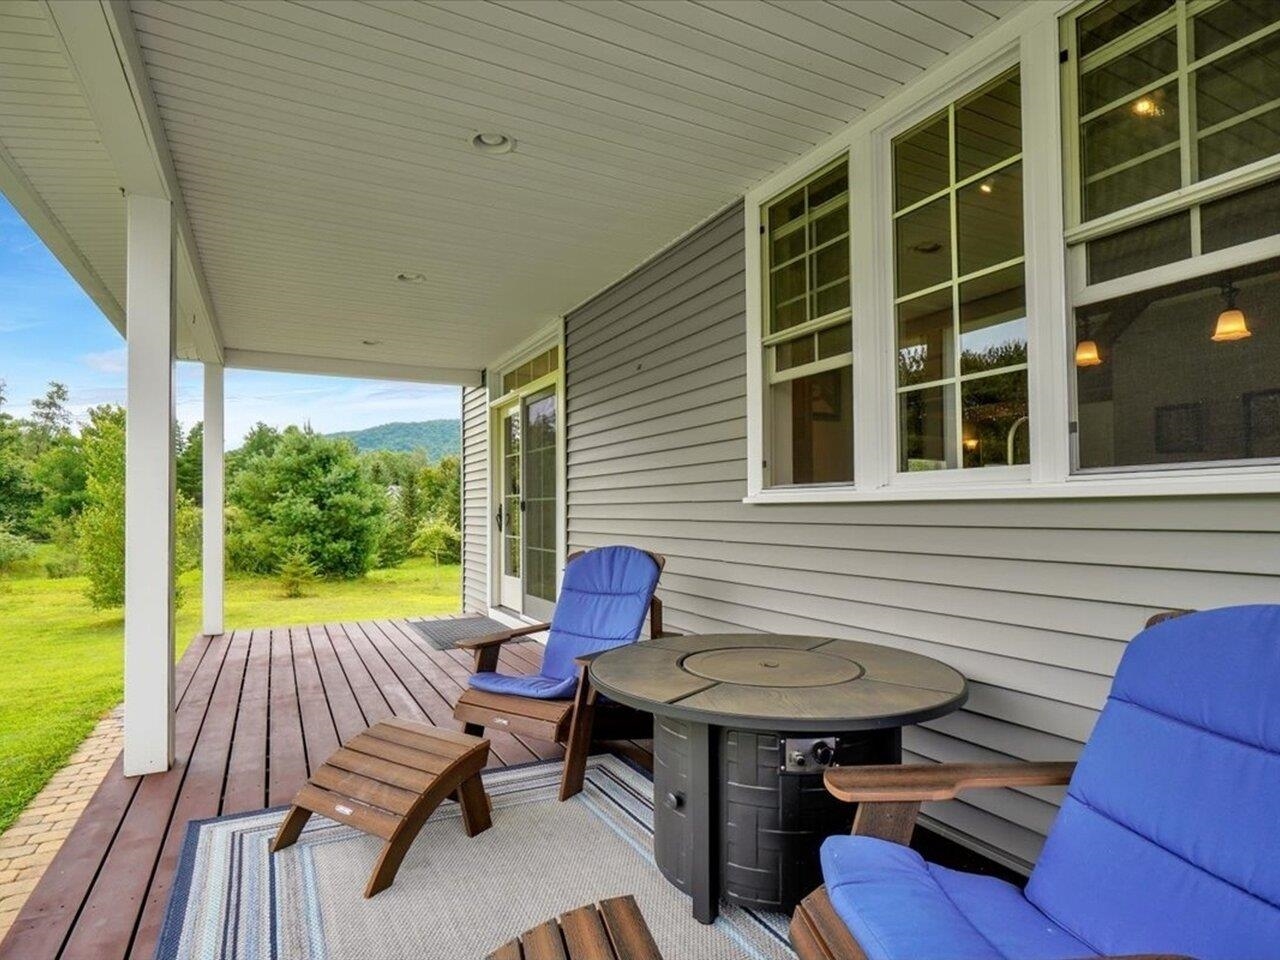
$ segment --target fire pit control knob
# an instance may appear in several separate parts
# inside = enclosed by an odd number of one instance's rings
[[[810,751],[813,759],[819,766],[826,766],[830,764],[833,759],[834,753],[832,746],[825,741],[820,740],[814,743]]]

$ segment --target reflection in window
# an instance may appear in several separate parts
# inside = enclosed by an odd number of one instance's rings
[[[835,369],[774,383],[771,397],[773,466],[772,477],[775,484],[802,484],[846,482],[853,476],[852,367],[846,364]]]
[[[1024,278],[1019,75],[1016,68],[893,141],[896,210],[894,215],[899,471],[916,471],[1029,463],[1029,425],[1027,417],[1027,329]]]
[[[1076,312],[1077,342],[1092,342],[1094,351],[1077,369],[1077,467],[1089,469],[1280,458],[1280,258],[1230,272],[1214,274],[1080,308]]]

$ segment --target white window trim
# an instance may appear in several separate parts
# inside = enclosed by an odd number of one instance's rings
[[[1064,208],[1064,150],[1059,20],[1078,0],[1032,3],[978,37],[843,130],[757,186],[745,195],[747,398],[747,503],[812,503],[1214,495],[1280,493],[1280,470],[1274,465],[1160,469],[1107,473],[1071,474],[1069,430],[1072,382],[1068,340],[1069,311]],[[890,138],[1021,61],[1025,246],[1029,353],[1028,396],[1031,431],[1031,467],[958,469],[918,474],[896,473],[896,421],[891,319],[893,302],[890,236]],[[763,348],[761,210],[766,203],[835,161],[843,153],[848,154],[853,345],[854,484],[766,487],[765,352]],[[1241,174],[1262,177],[1272,162],[1265,161]],[[1232,248],[1232,256],[1244,256],[1243,248]],[[1161,198],[1162,203],[1175,203],[1184,198]]]

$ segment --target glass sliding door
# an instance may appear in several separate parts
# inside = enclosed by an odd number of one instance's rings
[[[516,403],[500,412],[502,446],[500,456],[500,498],[497,519],[500,536],[500,604],[520,610],[522,594],[522,501],[523,482],[521,405]]]
[[[558,425],[556,389],[552,386],[531,395],[523,403],[524,516],[523,521],[523,613],[540,618],[549,618],[555,602],[558,559],[557,447]]]

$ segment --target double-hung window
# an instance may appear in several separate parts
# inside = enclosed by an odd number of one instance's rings
[[[1028,365],[1024,264],[1020,77],[1016,68],[895,138],[892,145],[894,302],[896,341],[897,468],[900,472],[1021,465],[1029,462]]]
[[[847,158],[842,158],[765,207],[762,223],[763,261],[766,265],[763,344],[766,356],[769,455],[765,458],[772,485],[850,482],[853,478],[853,421],[848,169]]]
[[[1073,467],[1077,473],[1251,463],[1280,457],[1280,1],[1266,0],[1108,0],[1085,5],[1063,21],[1065,112],[1068,180],[1067,235],[1074,315]]]

